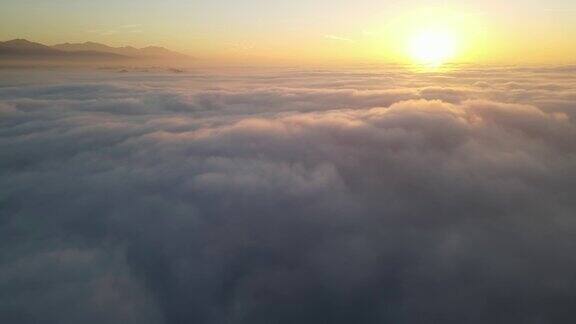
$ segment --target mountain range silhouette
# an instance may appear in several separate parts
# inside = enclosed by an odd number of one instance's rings
[[[189,60],[191,57],[162,47],[152,46],[141,48],[137,48],[129,46],[119,47],[114,47],[99,43],[92,42],[76,43],[64,43],[51,46],[29,41],[25,39],[15,39],[10,41],[0,42],[0,60],[25,60],[48,61],[119,61],[142,60]]]

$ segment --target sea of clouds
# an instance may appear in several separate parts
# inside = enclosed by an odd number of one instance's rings
[[[37,323],[199,324],[418,323],[575,323],[576,314],[576,67],[464,67],[440,73],[415,73],[395,68],[190,70],[182,74],[158,71],[1,70],[0,78],[0,323]]]

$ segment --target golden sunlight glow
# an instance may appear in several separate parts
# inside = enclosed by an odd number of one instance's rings
[[[455,57],[457,49],[457,40],[455,34],[450,31],[450,30],[438,28],[428,28],[419,31],[410,37],[408,44],[408,53],[413,61],[418,64],[430,67],[439,67]]]

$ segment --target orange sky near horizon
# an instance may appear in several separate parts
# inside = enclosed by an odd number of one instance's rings
[[[94,41],[116,46],[125,45],[141,46],[156,45],[168,47],[207,61],[249,62],[270,64],[277,63],[408,63],[413,61],[408,52],[410,42],[422,31],[441,28],[454,35],[455,52],[449,61],[459,63],[532,63],[563,64],[576,63],[576,2],[565,0],[536,1],[532,0],[511,0],[504,3],[495,0],[435,1],[426,0],[392,1],[360,0],[356,1],[298,0],[288,3],[275,0],[264,3],[254,0],[239,2],[228,0],[216,0],[209,2],[170,0],[160,3],[149,0],[140,1],[130,0],[93,2],[80,0],[73,3],[63,0],[50,1],[28,0],[24,1],[6,0],[0,12],[0,40],[23,38],[48,44]]]

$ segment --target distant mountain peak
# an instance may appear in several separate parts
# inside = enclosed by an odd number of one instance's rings
[[[15,39],[3,42],[0,42],[1,45],[12,47],[29,48],[33,47],[44,48],[48,48],[50,47],[39,43],[29,41],[25,39],[17,38],[19,39]]]
[[[17,38],[19,39],[14,39],[4,42],[6,44],[37,44],[39,43],[32,42],[25,39]]]
[[[163,58],[182,59],[189,59],[190,57],[181,53],[175,52],[160,46],[149,46],[141,48],[130,46],[114,47],[95,42],[88,41],[83,43],[65,43],[52,46],[52,48],[69,52],[86,51],[99,51],[133,57],[143,59],[159,59]]]
[[[167,49],[159,46],[149,46],[140,49],[132,46],[114,47],[99,43],[90,41],[79,43],[72,43],[68,42],[59,44],[53,46],[49,46],[19,38],[3,42],[0,42],[0,58],[7,58],[13,60],[29,59],[42,60],[66,60],[70,59],[83,60],[164,60],[178,60],[191,59],[187,56]]]

